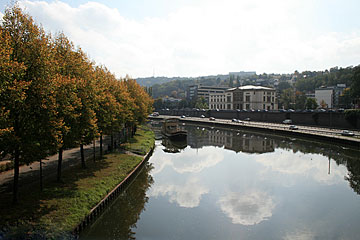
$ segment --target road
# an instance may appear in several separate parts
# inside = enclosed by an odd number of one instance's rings
[[[27,165],[20,166],[19,187],[25,187],[29,185],[34,184],[39,182],[40,174],[40,162],[35,162],[27,166]],[[63,151],[63,161],[62,168],[63,170],[67,168],[75,166],[80,164],[80,147],[67,150]],[[58,153],[42,161],[43,167],[43,179],[51,177],[55,178],[57,173],[57,167]],[[13,169],[8,171],[2,172],[0,174],[0,192],[8,192],[12,190],[12,186],[14,173]],[[86,159],[93,159],[93,144],[88,145],[84,146],[84,153]],[[109,138],[105,137],[103,143],[103,150],[106,150],[110,140]],[[95,148],[98,157],[100,151],[100,147],[99,141],[96,141]]]
[[[158,118],[158,119],[167,118],[178,118],[182,121],[186,122],[187,121],[192,121],[208,123],[217,123],[230,125],[237,126],[260,128],[279,130],[287,132],[295,132],[304,134],[309,135],[319,135],[329,137],[336,138],[358,142],[360,143],[360,131],[351,131],[356,135],[352,137],[350,136],[344,136],[341,134],[343,130],[342,129],[328,128],[311,126],[307,126],[295,125],[299,129],[291,130],[290,127],[291,124],[275,123],[260,122],[252,121],[247,121],[233,122],[232,120],[224,119],[220,119],[210,120],[209,118],[189,117],[181,118],[178,116],[161,115],[156,117],[151,117],[155,119]]]

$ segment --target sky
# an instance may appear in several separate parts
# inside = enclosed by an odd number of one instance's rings
[[[142,77],[161,76],[173,77],[177,76],[190,77],[223,74],[239,71],[255,71],[259,73],[292,73],[296,70],[301,71],[309,70],[318,71],[337,66],[341,67],[356,66],[360,64],[360,2],[356,0],[182,0],[98,0],[91,1],[82,0],[20,0],[18,4],[40,24],[49,32],[55,34],[61,31],[77,46],[81,47],[97,64],[104,65],[118,77],[129,75],[134,78]],[[0,0],[0,17],[4,14],[6,6],[10,4],[11,0]]]

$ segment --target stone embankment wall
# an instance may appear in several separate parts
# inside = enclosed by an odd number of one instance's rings
[[[84,229],[92,224],[112,202],[116,199],[118,195],[124,191],[131,183],[136,177],[139,173],[146,162],[148,161],[152,154],[154,150],[155,146],[153,146],[149,152],[144,156],[142,161],[132,170],[124,180],[120,183],[109,193],[99,202],[81,222],[77,225],[73,231],[73,235],[75,236],[79,236],[79,235]]]
[[[192,110],[163,110],[159,112],[160,114],[169,115],[179,116],[184,115],[192,117],[200,117],[202,114],[206,117],[213,117],[223,119],[232,119],[234,118],[242,120],[246,118],[249,118],[254,121],[258,121],[276,123],[280,123],[286,119],[292,119],[293,124],[302,125],[325,127],[345,129],[360,129],[360,118],[358,118],[355,125],[351,123],[345,119],[345,114],[340,112],[242,112],[231,110],[223,110],[219,111],[211,110],[202,111]]]

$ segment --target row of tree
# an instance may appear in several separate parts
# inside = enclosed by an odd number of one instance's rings
[[[13,199],[16,203],[18,199],[18,187],[19,165],[41,160],[58,151],[59,157],[58,179],[61,179],[61,171],[62,153],[65,149],[76,146],[80,146],[82,157],[82,164],[85,168],[85,163],[83,155],[83,145],[91,143],[94,139],[105,134],[112,134],[126,127],[133,126],[143,121],[152,109],[153,100],[142,87],[137,84],[135,80],[128,77],[118,80],[105,66],[96,66],[80,48],[75,48],[73,44],[62,32],[53,37],[48,34],[17,6],[6,9],[0,28],[0,154],[9,157],[14,161],[14,178]]]

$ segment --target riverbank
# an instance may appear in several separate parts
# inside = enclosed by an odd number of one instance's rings
[[[292,136],[300,136],[319,140],[324,141],[346,145],[355,147],[356,149],[360,149],[360,132],[354,130],[355,136],[342,136],[340,129],[328,128],[314,127],[310,126],[296,125],[297,129],[290,129],[289,124],[283,124],[263,122],[250,121],[232,122],[232,120],[225,119],[221,119],[209,120],[209,118],[189,117],[183,118],[176,116],[161,115],[157,117],[150,117],[150,119],[159,120],[169,118],[178,118],[181,122],[185,123],[198,124],[202,124],[219,127],[228,127],[237,129],[252,130],[265,132],[282,134]]]
[[[108,193],[112,191],[143,159],[145,154],[154,146],[154,134],[148,127],[140,126],[134,137],[127,143],[122,146],[123,151],[114,152],[106,155],[101,159],[95,161],[87,161],[87,169],[82,169],[78,166],[68,169],[63,172],[63,180],[61,184],[55,181],[46,182],[42,192],[37,188],[22,189],[19,204],[14,207],[11,203],[11,193],[5,193],[0,195],[0,213],[1,217],[0,222],[0,239],[3,237],[7,239],[25,239],[34,238],[38,239],[57,238],[72,238],[72,231]]]

